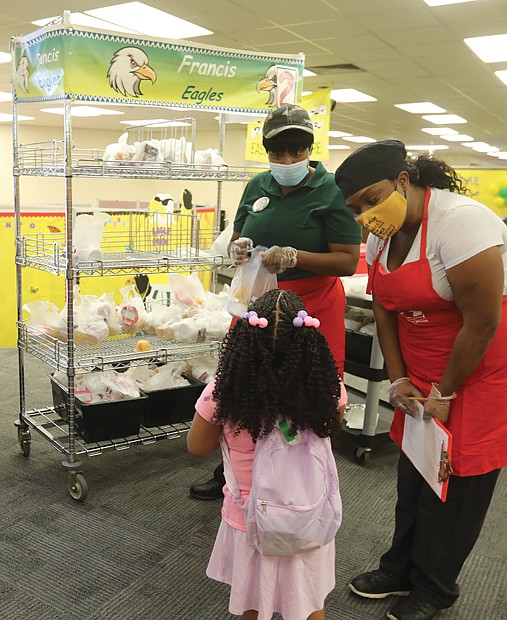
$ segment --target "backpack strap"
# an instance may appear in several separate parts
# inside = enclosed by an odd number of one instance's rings
[[[224,475],[227,487],[235,504],[244,509],[245,503],[241,495],[240,489],[234,474],[230,457],[229,448],[222,432],[220,441],[223,459],[224,469]]]

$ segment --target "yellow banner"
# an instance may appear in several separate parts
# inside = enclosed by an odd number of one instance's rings
[[[486,205],[501,217],[507,217],[507,170],[503,169],[488,169],[466,168],[455,170],[465,181],[468,188],[476,200]]]
[[[329,152],[328,148],[329,142],[330,115],[331,101],[330,95],[331,89],[321,89],[302,98],[302,105],[309,113],[314,126],[314,143],[312,153],[310,158],[313,160],[322,161],[329,159]],[[247,130],[245,154],[245,159],[251,161],[268,162],[267,154],[262,143],[262,132],[263,120],[248,123]]]

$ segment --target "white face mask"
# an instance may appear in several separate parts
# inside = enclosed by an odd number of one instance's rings
[[[271,173],[275,179],[281,186],[290,187],[298,185],[307,175],[309,171],[309,157],[303,160],[292,164],[281,164],[269,162]]]

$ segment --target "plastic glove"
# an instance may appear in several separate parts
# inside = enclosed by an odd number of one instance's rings
[[[424,405],[424,414],[428,416],[434,417],[442,423],[446,422],[449,416],[450,405],[452,400],[457,397],[455,392],[449,396],[442,396],[436,384],[432,382],[432,387]]]
[[[297,264],[297,251],[295,248],[288,246],[283,247],[277,246],[273,246],[261,254],[262,262],[263,266],[271,273],[279,274],[283,272],[288,268],[294,268]]]
[[[402,377],[393,382],[390,387],[389,396],[389,402],[395,407],[399,409],[404,413],[413,417],[417,417],[418,414],[417,401],[408,399],[411,397],[417,397],[422,398],[423,394],[413,384],[408,377]]]
[[[246,263],[249,260],[251,252],[253,248],[253,243],[252,239],[245,237],[240,237],[231,243],[229,249],[229,256],[236,266]]]

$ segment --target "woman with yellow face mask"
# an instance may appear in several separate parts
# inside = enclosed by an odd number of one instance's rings
[[[446,164],[426,155],[407,162],[404,143],[391,140],[367,145],[353,152],[338,168],[334,177],[357,221],[368,230],[367,257],[377,332],[391,382],[390,399],[395,411],[390,437],[401,446],[406,415],[416,415],[415,398],[423,403],[425,415],[435,417],[452,432],[451,469],[446,503],[441,501],[402,452],[399,459],[395,531],[390,549],[381,557],[378,569],[356,576],[348,586],[357,595],[374,600],[393,595],[403,596],[386,615],[392,620],[430,620],[455,602],[460,592],[456,579],[480,532],[501,468],[507,464],[507,227],[491,210],[471,198],[454,170]]]

